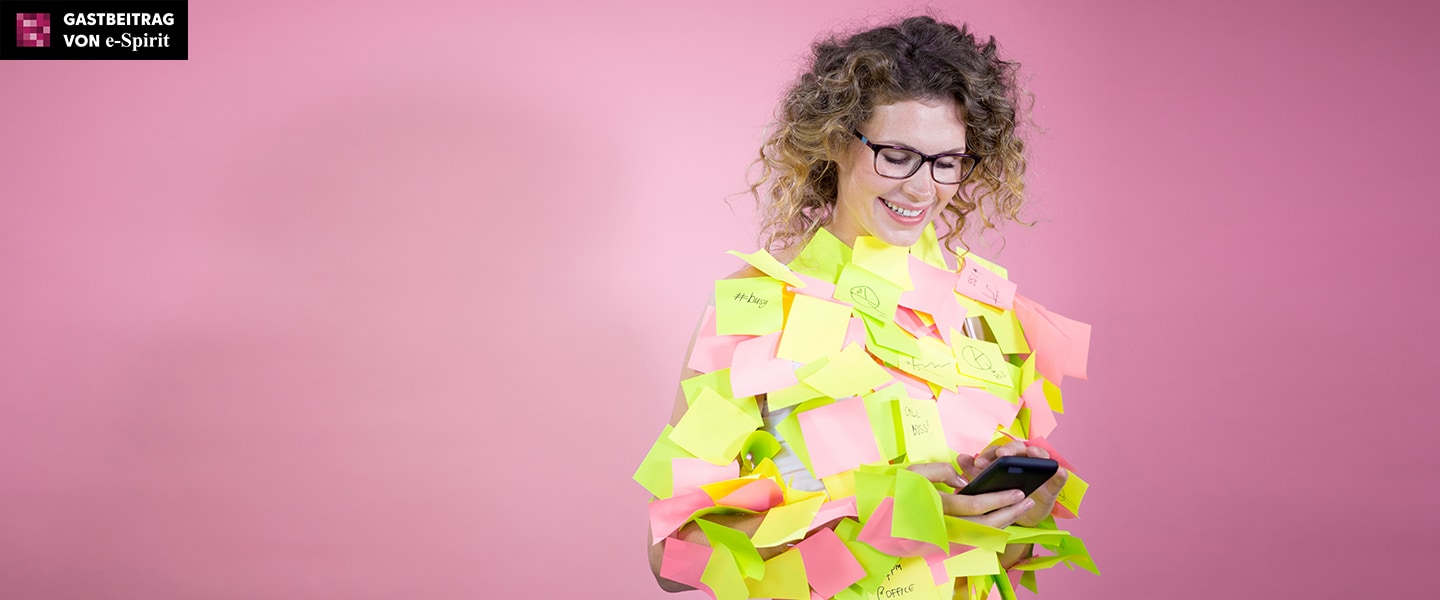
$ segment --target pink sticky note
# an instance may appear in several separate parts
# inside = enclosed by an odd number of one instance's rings
[[[796,272],[792,273],[807,285],[800,287],[786,286],[792,292],[832,301],[835,290],[834,284]]]
[[[813,529],[834,520],[844,517],[854,517],[858,516],[856,500],[854,496],[824,503],[818,510],[815,517],[812,521],[810,528]]]
[[[914,288],[901,293],[899,305],[922,311],[933,315],[947,305],[956,305],[956,301],[951,294],[958,284],[960,275],[951,271],[937,268],[911,255],[909,259],[909,272]]]
[[[1057,461],[1062,467],[1068,471],[1074,471],[1073,466],[1050,444],[1045,436],[1033,436],[1026,442],[1027,446],[1034,446],[1042,448],[1049,454],[1050,458]]]
[[[842,348],[847,347],[852,344],[858,344],[861,348],[866,347],[867,342],[865,325],[861,318],[852,316],[848,326],[844,341],[841,346]]]
[[[800,551],[803,565],[811,587],[823,598],[829,598],[865,577],[867,572],[832,529],[821,529],[795,546]]]
[[[801,413],[797,416],[816,477],[820,479],[856,468],[862,464],[879,461],[880,455],[864,402],[860,397],[849,397],[824,406]]]
[[[918,556],[939,550],[934,545],[924,542],[891,536],[894,507],[894,498],[886,496],[871,514],[856,539],[881,552],[895,556]]]
[[[794,362],[776,357],[781,332],[776,332],[743,341],[736,346],[731,367],[731,389],[736,398],[765,393],[795,385],[799,382],[794,373],[796,366]]]
[[[936,586],[944,585],[951,579],[943,563],[950,556],[942,552],[925,555],[925,559],[931,571],[932,578]]]
[[[784,502],[784,496],[783,492],[775,481],[769,478],[761,478],[745,485],[722,497],[715,500],[715,505],[740,508],[757,512],[765,511]]]
[[[971,260],[966,260],[960,271],[955,291],[980,302],[1008,309],[1012,308],[1017,286],[1013,283]]]
[[[1057,425],[1056,419],[1043,392],[1043,382],[1035,381],[1022,393],[1022,403],[1030,412],[1030,418],[1029,437],[1046,437],[1054,430]]]
[[[897,311],[895,319],[895,323],[918,339],[922,339],[926,337],[939,337],[934,326],[925,324],[916,313],[913,309],[901,306]]]
[[[1050,321],[1071,343],[1068,355],[1068,359],[1064,364],[1063,371],[1066,376],[1070,376],[1083,380],[1088,379],[1087,373],[1088,355],[1091,333],[1091,325],[1071,319],[1057,313],[1046,310],[1045,315]]]
[[[691,586],[698,589],[704,589],[708,587],[701,583],[701,577],[712,553],[711,548],[707,545],[688,542],[675,538],[666,538],[664,542],[664,552],[660,575],[666,579]]]
[[[716,334],[716,326],[713,306],[707,306],[699,333],[694,343],[687,366],[695,371],[706,373],[726,368],[731,365],[735,348],[741,342],[756,336],[732,335],[721,336]]]
[[[1021,295],[1017,295],[1014,305],[1016,315],[1020,322],[1027,342],[1034,352],[1037,372],[1056,385],[1060,385],[1063,380],[1065,367],[1070,361],[1069,355],[1073,344],[1066,335],[1047,318],[1043,307]]]
[[[1004,399],[977,388],[960,387],[955,393],[943,389],[937,399],[937,407],[948,446],[956,452],[968,455],[975,455],[984,449],[992,439],[997,425],[1010,425],[1020,408]]]
[[[739,462],[733,462],[728,465],[718,466],[700,458],[672,458],[672,496],[694,491],[699,486],[715,482],[739,477]]]
[[[652,543],[656,543],[674,533],[692,517],[696,511],[713,506],[713,500],[702,491],[677,496],[667,499],[652,501],[648,507],[652,537]]]

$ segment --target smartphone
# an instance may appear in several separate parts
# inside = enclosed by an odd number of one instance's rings
[[[1005,456],[999,458],[977,477],[957,493],[967,495],[976,495],[1019,488],[1027,497],[1057,473],[1059,466],[1056,460],[1028,457]]]

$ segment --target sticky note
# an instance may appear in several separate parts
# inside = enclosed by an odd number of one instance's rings
[[[950,348],[934,337],[917,340],[920,350],[920,356],[914,358],[901,356],[895,366],[901,370],[921,379],[951,389],[959,386],[959,373],[954,356]]]
[[[653,501],[646,505],[651,529],[652,543],[658,543],[676,531],[700,511],[715,506],[709,496],[702,492],[693,492],[665,499]]]
[[[753,544],[745,533],[707,520],[700,520],[696,523],[701,527],[712,548],[724,547],[731,552],[742,576],[750,578],[762,578],[764,573],[764,562]]]
[[[936,407],[942,423],[947,446],[955,452],[968,455],[979,454],[990,442],[997,426],[1010,424],[1018,411],[1018,407],[985,391],[968,388],[959,388],[957,392],[942,391],[936,402]]]
[[[794,362],[776,357],[780,335],[779,331],[744,341],[737,345],[730,372],[730,382],[733,393],[737,396],[751,396],[789,387],[798,383],[795,373],[796,366]]]
[[[711,548],[706,545],[689,542],[675,538],[665,538],[660,574],[663,578],[698,588],[702,585],[701,577],[711,555]]]
[[[795,546],[801,554],[810,585],[821,597],[832,597],[841,590],[862,579],[866,574],[864,569],[834,532],[828,529],[820,529],[813,535]]]
[[[1013,544],[1031,543],[1036,544],[1057,544],[1065,537],[1069,537],[1069,532],[1061,530],[1027,527],[1012,525],[1004,530],[1009,536],[1008,543]]]
[[[943,269],[948,269],[944,253],[932,222],[922,231],[920,239],[909,249],[912,255],[917,256],[931,266]]]
[[[675,457],[671,459],[671,466],[674,489],[683,492],[690,492],[702,485],[739,477],[739,463],[734,461],[725,465],[715,465],[703,459]]]
[[[845,266],[836,284],[835,299],[852,305],[855,309],[887,322],[893,319],[902,291],[901,287],[852,263]]]
[[[793,276],[799,279],[805,284],[803,287],[789,286],[787,289],[797,295],[803,295],[823,299],[830,299],[834,297],[835,286],[833,281],[825,281],[805,274],[792,272]]]
[[[1036,358],[1036,370],[1046,379],[1059,385],[1063,382],[1066,366],[1071,362],[1069,357],[1073,343],[1068,337],[1045,316],[1044,308],[1030,301],[1023,296],[1017,296],[1015,304],[1015,313],[1023,327],[1025,337]]]
[[[632,477],[656,497],[667,498],[673,494],[672,460],[678,458],[693,458],[693,455],[670,439],[673,427],[666,425]]]
[[[904,451],[904,446],[899,409],[896,400],[905,397],[903,386],[891,385],[863,397],[874,435],[881,454],[881,459],[888,462],[899,457]]]
[[[750,481],[742,486],[718,497],[713,496],[716,505],[743,509],[754,512],[763,512],[782,503],[784,499],[783,491],[775,480],[768,478],[759,478]]]
[[[1014,311],[1006,311],[1003,316],[987,315],[981,315],[986,325],[995,336],[995,340],[1004,354],[1028,354],[1031,350],[1026,341],[1022,331],[1021,325]]]
[[[801,413],[797,415],[815,477],[822,479],[857,467],[861,464],[878,461],[880,457],[873,435],[864,402],[860,397],[850,397],[819,408]]]
[[[1008,309],[1012,308],[1017,286],[1013,283],[979,263],[973,255],[967,255],[963,266],[958,271],[959,275],[955,291],[975,300],[998,307]]]
[[[738,335],[729,335],[721,336],[716,333],[715,310],[714,306],[707,306],[699,331],[690,352],[687,367],[699,372],[708,373],[729,367],[732,359],[735,347],[739,342],[749,338],[748,336]]]
[[[777,600],[809,600],[811,596],[809,585],[801,555],[797,550],[792,549],[765,560],[765,576],[758,580],[751,579],[746,581],[750,598],[771,598]]]
[[[850,345],[829,360],[825,366],[810,376],[803,378],[804,383],[834,398],[863,394],[890,381],[891,377],[859,345]]]
[[[768,408],[773,411],[778,409],[796,405],[800,403],[825,396],[823,393],[801,382],[794,385],[769,392],[766,399]]]
[[[731,551],[723,545],[712,546],[712,554],[701,577],[702,584],[713,594],[715,600],[743,600],[747,598],[748,592],[742,573]]]
[[[1078,517],[1080,505],[1089,486],[1086,482],[1073,472],[1070,472],[1065,485],[1061,490],[1057,498],[1057,505],[1063,506],[1072,514]]]
[[[1055,327],[1071,342],[1067,360],[1064,364],[1063,369],[1065,375],[1083,380],[1087,379],[1088,353],[1091,335],[1091,325],[1071,319],[1052,311],[1046,311],[1046,316]]]
[[[894,556],[916,556],[937,551],[935,546],[926,542],[899,537],[891,534],[894,524],[896,510],[894,497],[886,496],[881,501],[864,525],[857,537],[857,539],[884,553]]]
[[[951,462],[955,457],[955,453],[949,449],[946,439],[940,415],[935,401],[904,398],[897,400],[901,419],[901,426],[907,459],[911,462]]]
[[[866,337],[870,348],[880,346],[911,357],[918,356],[920,352],[917,339],[898,325],[893,322],[884,323],[866,314],[863,319],[866,330]]]
[[[852,496],[826,502],[818,509],[809,528],[814,528],[844,517],[857,517],[856,497]]]
[[[1030,412],[1030,419],[1027,438],[1048,437],[1058,424],[1045,396],[1043,389],[1043,382],[1038,381],[1033,383],[1022,395],[1022,405]]]
[[[934,546],[937,551],[942,551],[948,548],[948,535],[941,501],[936,490],[929,480],[915,472],[903,469],[896,471],[893,521],[891,531],[891,536],[923,542]]]
[[[954,356],[957,360],[957,365],[960,372],[968,376],[1003,385],[1013,385],[1008,365],[998,344],[974,339],[961,335],[955,335],[952,339]]]
[[[702,389],[710,389],[722,397],[730,398],[734,396],[730,383],[730,369],[726,368],[684,379],[680,382],[683,394],[688,404],[692,403]]]
[[[770,277],[717,280],[715,284],[715,307],[716,331],[718,335],[762,335],[779,331],[783,324],[783,283]]]
[[[1004,530],[956,517],[946,515],[944,519],[948,538],[951,543],[977,547],[987,549],[996,552],[1003,552],[1011,535]]]
[[[717,465],[724,465],[733,461],[749,433],[762,425],[743,412],[728,400],[707,389],[701,391],[699,396],[689,408],[671,433],[670,438],[677,445],[693,455]]]
[[[778,280],[795,287],[804,287],[805,283],[798,278],[792,271],[777,260],[763,248],[747,254],[732,249],[726,253],[738,257],[771,278]]]
[[[937,594],[933,577],[925,557],[902,557],[897,564],[875,588],[871,597],[883,600],[940,600]],[[952,600],[947,597],[942,600]]]
[[[822,227],[815,233],[796,258],[789,263],[789,268],[794,272],[810,276],[833,284],[837,281],[844,265],[851,261],[852,249]]]
[[[805,363],[840,352],[849,326],[851,311],[849,306],[826,300],[801,295],[794,298],[786,318],[776,357]]]
[[[861,267],[870,273],[880,276],[903,290],[913,288],[909,270],[910,257],[909,248],[892,246],[873,236],[857,236],[852,255],[852,263]]]
[[[771,547],[803,538],[808,531],[818,511],[825,502],[824,496],[817,496],[799,503],[780,506],[770,509],[751,538],[757,548]]]
[[[968,577],[1003,573],[997,555],[994,551],[981,548],[976,548],[948,558],[944,562],[945,568],[951,577]]]

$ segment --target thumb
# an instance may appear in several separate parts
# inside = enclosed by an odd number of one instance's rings
[[[966,483],[977,474],[978,469],[975,466],[975,457],[973,456],[961,453],[957,457],[955,461],[956,470],[960,473]]]

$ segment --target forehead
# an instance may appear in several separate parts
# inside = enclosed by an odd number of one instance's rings
[[[927,153],[938,153],[965,148],[966,131],[955,102],[949,99],[928,99],[924,100],[906,100],[874,107],[871,117],[862,126],[864,132],[873,142],[905,145]]]

